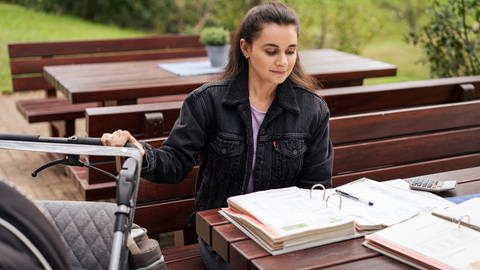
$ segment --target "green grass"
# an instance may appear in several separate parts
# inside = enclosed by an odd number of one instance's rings
[[[373,84],[424,79],[429,78],[429,66],[418,62],[422,57],[422,49],[408,44],[404,38],[408,31],[408,25],[406,19],[402,19],[390,9],[382,8],[382,2],[401,8],[405,8],[404,0],[358,0],[352,1],[328,0],[324,1],[312,0],[295,1],[291,0],[299,14],[300,20],[314,26],[302,25],[303,45],[309,48],[310,44],[317,44],[321,27],[322,19],[327,18],[328,22],[325,26],[326,36],[325,46],[334,48],[339,46],[336,35],[341,35],[340,30],[347,29],[350,36],[361,40],[358,49],[360,55],[393,64],[397,66],[397,76],[365,80],[365,84]],[[417,10],[422,12],[416,17],[418,28],[428,20],[424,8],[417,8],[420,4],[426,7],[429,3],[411,2],[416,4]],[[342,14],[351,14],[351,18],[342,22]]]
[[[11,92],[11,79],[8,64],[7,44],[13,42],[60,40],[98,39],[122,37],[130,37],[146,35],[153,33],[124,29],[118,27],[92,23],[75,17],[41,13],[15,5],[0,3],[0,92]],[[361,50],[360,55],[396,65],[398,69],[397,76],[371,79],[366,79],[365,84],[372,84],[416,80],[429,78],[429,70],[427,65],[418,62],[422,55],[421,49],[408,44],[404,40],[404,36],[407,32],[407,25],[397,19],[393,19],[390,14],[374,5],[370,0],[361,0],[363,11],[367,10],[371,17],[375,17],[379,24],[381,29],[369,43]]]
[[[0,93],[3,91],[12,92],[10,72],[8,62],[7,44],[16,42],[62,40],[99,39],[105,38],[130,37],[147,35],[151,33],[125,29],[121,29],[117,27],[92,23],[74,17],[49,14],[34,11],[15,5],[0,3]]]
[[[397,66],[397,75],[393,77],[378,78],[365,80],[365,84],[374,84],[392,82],[408,81],[426,79],[430,78],[428,65],[420,61],[424,55],[422,49],[406,42],[405,37],[408,32],[408,26],[406,21],[402,20],[390,13],[374,4],[376,1],[364,1],[364,6],[370,16],[377,18],[381,29],[367,45],[361,50],[361,55],[378,60],[393,64]],[[424,24],[427,16],[423,14],[417,17],[417,27]],[[392,3],[397,1],[390,0]]]
[[[374,42],[367,46],[362,53],[363,56],[369,57],[378,60],[397,65],[397,75],[393,77],[378,78],[365,80],[365,84],[375,84],[391,82],[409,81],[426,79],[430,78],[428,65],[419,61],[423,57],[423,53],[421,49],[407,44],[401,40],[391,39],[385,42]]]

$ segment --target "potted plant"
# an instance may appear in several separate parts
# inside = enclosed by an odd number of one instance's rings
[[[207,52],[208,57],[212,66],[217,67],[225,66],[227,62],[228,58],[228,52],[230,45],[230,32],[221,27],[205,27],[200,33],[200,41],[206,46]]]

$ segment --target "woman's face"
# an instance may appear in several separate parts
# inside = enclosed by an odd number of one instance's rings
[[[270,23],[265,25],[259,33],[257,37],[249,44],[243,39],[239,42],[243,53],[249,60],[249,75],[250,79],[256,80],[260,83],[271,83],[277,85],[283,82],[290,74],[295,64],[297,56],[297,34],[295,25],[281,25]]]

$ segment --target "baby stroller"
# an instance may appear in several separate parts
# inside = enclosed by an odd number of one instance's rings
[[[81,161],[79,155],[99,155],[120,157],[124,159],[116,179],[116,203],[100,202],[54,201],[31,201],[5,181],[0,181],[0,269],[167,269],[157,241],[147,237],[144,230],[132,225],[142,162],[142,157],[137,148],[130,145],[123,147],[112,147],[102,146],[99,138],[79,138],[74,136],[67,138],[44,137],[28,135],[0,134],[0,149],[43,152],[65,154],[64,158],[47,163],[33,172],[32,176],[53,165],[60,164],[71,166],[85,166],[99,170]]]

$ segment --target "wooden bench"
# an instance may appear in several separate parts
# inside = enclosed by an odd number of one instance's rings
[[[318,93],[324,98],[330,108],[332,117],[349,114],[404,107],[405,108],[433,104],[445,104],[480,98],[480,76],[425,80],[421,81],[357,87],[348,87],[323,90]],[[103,132],[119,129],[129,130],[136,137],[142,139],[156,137],[167,136],[175,121],[178,116],[182,102],[178,101],[169,102],[93,108],[86,111],[87,129],[89,136],[96,137],[101,136]],[[93,190],[88,185],[111,181],[94,171],[90,171],[84,184],[86,198],[91,197],[87,194]],[[94,158],[90,160],[105,169],[112,170],[113,161],[108,161],[104,158]]]
[[[72,104],[64,98],[56,96],[55,87],[49,84],[43,77],[43,66],[55,65],[77,64],[161,59],[183,57],[205,56],[206,52],[203,44],[200,43],[198,35],[163,35],[159,36],[118,39],[45,42],[15,43],[8,44],[8,48],[13,90],[16,92],[21,91],[41,90],[46,92],[46,99],[24,100],[19,100],[16,107],[29,123],[42,122],[51,122],[51,136],[69,136],[75,134],[75,119],[84,117],[85,109],[102,105],[97,103],[90,103]]]
[[[338,186],[362,177],[367,177],[378,180],[384,180],[408,177],[476,166],[480,165],[480,100],[463,102],[375,112],[332,117],[330,121],[331,129],[331,136],[334,146],[334,168],[333,185]],[[160,198],[164,198],[163,193],[170,195],[177,193],[170,190],[185,189],[186,193],[193,192],[195,184],[192,173],[188,178],[179,184],[173,185],[161,185],[143,182],[139,198],[139,205],[136,211],[136,222],[154,231],[166,225],[170,220],[185,219],[185,214],[193,210],[194,199],[183,200],[179,198],[173,201],[163,202],[155,202]],[[150,141],[160,145],[163,140],[155,140]],[[193,246],[183,247],[192,253]],[[174,251],[175,256],[181,256]]]
[[[463,77],[444,78],[373,85],[348,87],[338,88],[331,88],[318,91],[317,94],[323,97],[329,107],[332,116],[390,109],[449,103],[478,99],[480,98],[480,76],[467,76]]]
[[[334,180],[344,183],[366,175],[376,178],[387,179],[396,175],[400,177],[406,177],[404,168],[409,168],[410,174],[424,174],[443,169],[450,170],[448,166],[467,167],[478,161],[477,155],[460,157],[469,153],[475,153],[480,147],[480,143],[473,143],[478,134],[475,128],[480,124],[479,100],[415,107],[366,113],[362,113],[330,117],[331,136],[335,153]],[[149,133],[143,124],[145,120],[145,114],[155,113],[155,107],[160,104],[150,104],[142,107],[152,109],[141,112],[125,110],[111,116],[120,121],[139,138],[166,136],[176,118],[176,102],[162,104],[164,131],[160,133]],[[101,129],[100,124],[109,128],[112,124],[111,118],[104,114],[94,114],[100,110],[87,110],[87,120],[90,128]],[[102,180],[98,181],[93,179],[99,175],[91,174],[88,179],[84,179],[85,197],[94,199],[107,195],[104,190],[94,194],[89,192],[94,190],[93,185],[104,184]],[[112,161],[101,161],[96,164],[109,169],[108,163],[113,165]],[[447,158],[441,162],[433,162],[428,159]],[[399,166],[398,171],[390,165]],[[93,132],[89,135],[100,136]],[[175,109],[168,109],[169,105]],[[407,164],[412,161],[412,165]],[[426,149],[421,151],[417,149]]]
[[[409,177],[477,166],[480,164],[480,100],[462,102],[375,112],[334,117],[330,118],[331,136],[334,147],[334,186],[341,185],[362,177],[367,177],[378,180],[383,180]]]
[[[333,183],[335,187],[363,177],[367,177],[378,180],[385,180],[397,178],[406,178],[419,175],[478,166],[480,162],[480,100],[399,109],[339,116],[335,116],[330,119],[331,139],[334,146],[334,158]]]
[[[331,137],[335,150],[333,185],[337,186],[362,177],[368,177],[378,180],[408,177],[470,167],[480,164],[480,143],[476,143],[480,137],[480,100],[461,101],[465,99],[478,99],[478,93],[474,89],[477,82],[472,82],[472,87],[465,84],[445,87],[447,80],[436,89],[428,87],[437,80],[419,82],[426,88],[417,88],[414,100],[400,104],[396,98],[406,94],[399,88],[392,90],[364,92],[371,98],[384,101],[378,104],[379,110],[371,105],[366,108],[362,102],[358,113],[351,113],[352,108],[348,107],[348,112],[342,112],[339,105],[335,108],[336,115],[330,119]],[[181,102],[167,102],[156,104],[149,104],[87,109],[86,114],[89,136],[99,136],[104,132],[120,128],[130,130],[138,137],[158,147],[163,141],[162,136],[167,135],[177,116]],[[195,180],[196,169],[183,182],[173,185],[160,185],[142,181],[139,196],[139,200],[135,221],[153,232],[183,228],[179,222],[173,225],[161,217],[168,216],[169,220],[186,220],[186,213],[193,211]],[[112,197],[115,182],[90,182],[84,170],[84,176],[76,175],[83,182],[87,199],[97,199],[103,196]],[[332,100],[348,102],[355,93],[344,94],[344,89],[333,89],[327,96]],[[436,94],[442,92],[451,98],[438,99]],[[157,132],[163,124],[163,132],[154,133],[150,125],[156,126]],[[108,169],[109,161],[102,161],[98,163]],[[419,106],[419,98],[424,102],[435,105]],[[384,110],[389,107],[396,108],[401,105],[405,108]],[[422,95],[422,89],[428,89],[428,94]],[[344,95],[335,95],[334,91],[342,92]],[[410,93],[410,87],[403,90]],[[100,190],[95,187],[105,187]]]
[[[480,76],[469,76],[463,77],[435,79],[410,82],[393,83],[377,85],[334,88],[320,90],[316,91],[328,104],[332,116],[399,108],[458,102],[480,98]],[[91,137],[95,134],[102,135],[95,130],[102,129],[106,131],[120,128],[129,130],[138,137],[151,137],[153,131],[147,128],[149,119],[147,114],[158,112],[162,112],[164,116],[163,128],[165,136],[171,128],[179,113],[185,94],[180,94],[175,96],[169,96],[140,99],[139,102],[144,104],[105,107],[87,110],[87,116],[93,120],[87,126],[87,130]],[[106,120],[112,117],[116,118],[114,122]],[[138,121],[145,123],[137,126]]]

